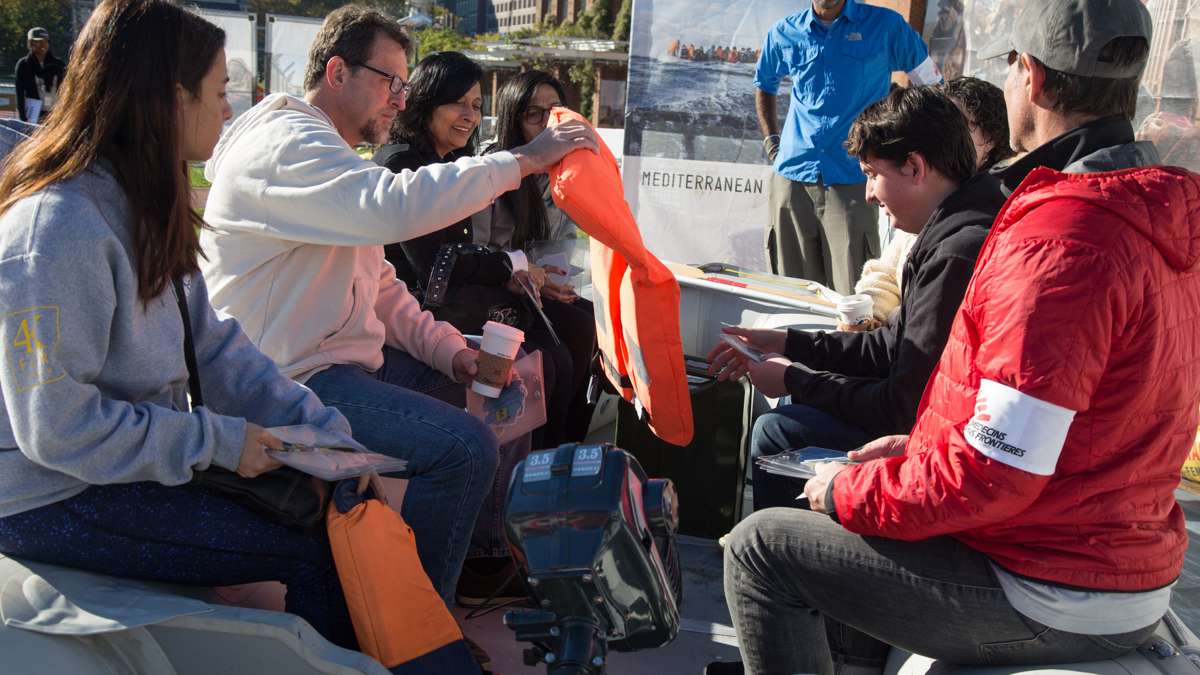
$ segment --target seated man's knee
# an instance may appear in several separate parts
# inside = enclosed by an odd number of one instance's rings
[[[731,570],[731,563],[754,570],[759,570],[762,563],[763,555],[770,546],[764,543],[779,540],[773,533],[778,530],[782,518],[795,518],[796,511],[792,509],[771,508],[753,513],[738,523],[725,539],[724,552],[726,574]]]
[[[756,419],[752,430],[750,451],[752,457],[768,456],[780,453],[798,446],[791,441],[793,434],[788,431],[793,421],[778,410],[766,412]]]

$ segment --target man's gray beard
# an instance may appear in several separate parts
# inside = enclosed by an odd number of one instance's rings
[[[812,5],[813,3],[814,8],[824,11],[828,11],[836,8],[841,0],[813,0]]]
[[[383,143],[380,130],[379,125],[377,120],[372,119],[363,124],[360,130],[360,136],[364,142],[375,145],[379,145]]]

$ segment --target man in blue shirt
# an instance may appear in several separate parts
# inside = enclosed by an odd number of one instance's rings
[[[811,8],[780,20],[767,35],[756,70],[756,107],[765,150],[775,169],[770,191],[770,228],[766,240],[767,258],[774,273],[816,281],[850,295],[864,262],[879,255],[878,209],[865,200],[865,176],[844,148],[849,127],[862,110],[888,93],[892,71],[905,71],[913,85],[941,82],[941,75],[919,36],[896,11],[864,4],[856,0],[813,0]],[[782,135],[779,130],[776,98],[784,75],[792,79],[790,107]]]

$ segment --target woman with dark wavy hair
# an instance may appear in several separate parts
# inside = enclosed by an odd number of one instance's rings
[[[219,586],[274,579],[287,585],[286,607],[336,644],[355,649],[355,637],[326,536],[287,527],[225,496],[190,482],[196,473],[216,466],[252,478],[281,466],[265,450],[283,446],[265,427],[306,424],[349,435],[345,417],[286,376],[245,337],[236,321],[216,317],[198,268],[200,216],[190,207],[187,162],[208,160],[231,111],[226,98],[225,34],[219,28],[168,0],[103,0],[80,33],[54,116],[6,159],[0,179],[0,299],[5,356],[0,367],[0,550],[6,555],[126,577],[194,585]],[[184,354],[186,313],[205,406],[191,408]],[[473,664],[464,646],[457,642],[469,671]]]
[[[475,215],[472,219],[475,242],[495,251],[553,249],[565,240],[576,239],[578,226],[551,200],[547,174],[534,174],[524,178],[518,188],[503,195],[489,209]],[[568,440],[581,440],[586,434],[593,410],[586,400],[586,390],[592,362],[597,351],[593,308],[590,302],[579,297],[570,286],[548,280],[542,289],[545,311],[561,336],[569,354],[572,375],[568,397],[559,403],[563,418],[563,437]],[[507,81],[497,93],[497,141],[487,151],[506,150],[521,146],[546,128],[551,108],[565,105],[566,95],[561,83],[548,73],[536,69],[524,72]]]

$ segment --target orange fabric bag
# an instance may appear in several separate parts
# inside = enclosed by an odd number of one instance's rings
[[[334,503],[328,509],[326,522],[331,548],[360,649],[389,668],[415,659],[464,638],[460,629],[426,575],[418,556],[414,534],[398,513],[378,499],[365,499],[342,514]]]
[[[674,275],[646,247],[625,198],[616,159],[601,141],[599,155],[583,150],[570,153],[550,173],[552,199],[591,237],[593,296],[597,326],[597,338],[606,375],[626,400],[638,402],[645,409],[651,430],[666,442],[682,446],[692,442],[693,419],[683,353],[680,326],[680,290]],[[587,121],[581,116],[565,108],[554,108],[548,121],[551,127],[570,120]]]

